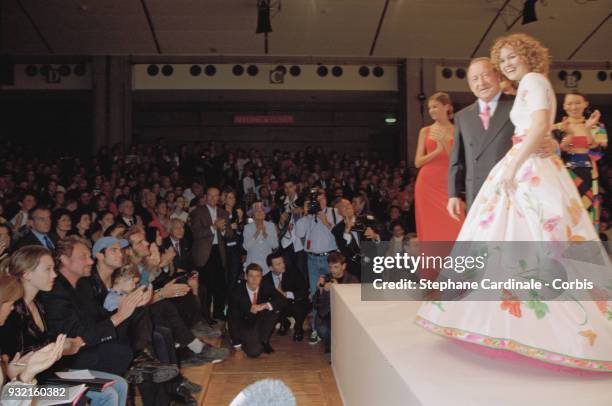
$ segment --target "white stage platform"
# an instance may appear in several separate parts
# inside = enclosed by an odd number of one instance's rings
[[[525,406],[529,405],[556,406],[612,406],[612,377],[581,377],[492,358],[466,349],[447,338],[438,337],[413,323],[420,302],[362,302],[360,285],[335,285],[332,295],[332,366],[341,395],[346,406],[411,406],[415,405],[432,406]]]

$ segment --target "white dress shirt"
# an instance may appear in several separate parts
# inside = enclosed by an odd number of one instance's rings
[[[248,284],[245,284],[251,303],[253,302],[253,298],[254,294],[259,299],[257,296],[259,292],[259,288],[258,290],[251,290],[248,286]],[[264,304],[267,306],[268,310],[272,311],[273,309],[271,303],[267,302],[265,303],[255,303],[258,304]]]
[[[496,95],[494,96],[492,100],[487,103],[484,101],[480,99],[478,99],[479,109],[479,113],[483,111],[484,109],[484,105],[488,103],[489,109],[489,113],[490,117],[493,117],[495,111],[502,93],[501,91]]]
[[[212,225],[210,226],[214,236],[213,241],[213,245],[217,245],[218,243],[218,235],[217,230],[214,225],[217,219],[217,209],[216,207],[212,207],[207,204],[206,207],[207,207],[211,217],[212,223]]]
[[[281,284],[283,275],[282,273],[278,274],[274,272],[272,272],[272,276],[274,285],[277,289],[281,288]],[[286,298],[290,299],[294,299],[294,293],[290,291],[286,291],[285,294]]]

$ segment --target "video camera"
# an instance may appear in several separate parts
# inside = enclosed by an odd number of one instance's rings
[[[365,233],[365,230],[369,227],[375,230],[377,225],[376,220],[374,216],[370,214],[356,216],[354,224],[352,227],[352,230],[361,234]]]
[[[309,192],[308,201],[308,207],[307,214],[310,214],[315,215],[322,210],[320,204],[318,200],[318,197],[321,191],[317,188],[311,188]]]

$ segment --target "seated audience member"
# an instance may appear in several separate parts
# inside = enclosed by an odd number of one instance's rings
[[[52,230],[50,234],[51,240],[55,242],[68,236],[72,228],[71,213],[65,209],[61,208],[53,211],[51,216],[52,218]]]
[[[45,207],[38,206],[32,209],[31,208],[28,218],[28,225],[29,229],[16,243],[15,248],[17,249],[27,245],[39,245],[53,251],[55,248],[55,244],[51,239],[50,233],[51,229],[51,213],[49,209]]]
[[[95,224],[92,235],[92,241],[94,242],[103,237],[108,229],[114,224],[115,218],[112,212],[108,211],[102,211],[97,213]]]
[[[123,200],[119,200],[118,211],[119,209],[119,214],[116,219],[116,222],[121,223],[128,228],[134,225],[143,225],[143,222],[140,216],[134,214],[134,205],[132,201],[124,197]]]
[[[330,273],[320,277],[317,286],[317,290],[313,299],[316,310],[316,314],[315,327],[319,336],[323,339],[326,353],[331,351],[331,308],[330,297],[332,285],[336,283],[341,284],[354,283],[358,283],[357,278],[346,271],[347,266],[346,259],[341,253],[332,253],[327,257],[328,261]]]
[[[7,222],[3,224],[0,224],[0,261],[8,257],[11,251],[12,239],[12,231],[10,226]]]
[[[0,274],[9,274],[19,282],[23,297],[15,302],[13,306],[13,311],[0,329],[0,346],[2,353],[14,357],[13,363],[20,359],[18,354],[22,354],[24,359],[28,359],[27,353],[34,349],[50,345],[49,339],[55,335],[50,333],[47,328],[45,308],[38,299],[38,292],[47,292],[51,290],[57,275],[54,270],[54,262],[51,252],[44,247],[36,246],[25,246],[18,250],[0,266]],[[86,395],[91,401],[93,405],[105,405],[110,404],[125,405],[127,397],[127,382],[117,374],[106,373],[92,369],[91,373],[96,377],[116,380],[115,384],[107,391],[102,392],[88,391]],[[63,334],[59,334],[55,340],[61,343],[61,347],[55,360],[44,369],[48,368],[63,356],[65,361],[77,355],[86,344],[81,337],[68,338]]]
[[[112,279],[112,287],[109,289],[104,301],[104,308],[111,312],[116,310],[119,306],[121,302],[127,295],[135,290],[139,279],[138,269],[131,265],[125,265],[113,272]]]
[[[70,233],[70,235],[76,235],[90,242],[91,245],[91,234],[90,230],[92,222],[91,215],[93,214],[87,209],[79,209],[72,214],[72,220],[73,228]]]
[[[263,278],[261,266],[252,262],[246,269],[246,281],[235,288],[232,292],[229,321],[231,338],[235,348],[241,348],[250,357],[257,357],[264,353],[270,354],[274,351],[269,342],[283,305],[284,299],[277,290],[261,283]]]
[[[141,226],[133,226],[126,236],[130,246],[127,250],[129,263],[137,267],[140,273],[140,286],[146,286],[153,285],[155,292],[150,308],[154,323],[169,328],[180,345],[183,351],[178,352],[182,355],[182,366],[194,366],[209,362],[218,362],[226,358],[228,354],[227,348],[214,348],[206,344],[197,337],[209,337],[214,336],[210,330],[204,330],[198,304],[197,297],[193,296],[192,289],[188,283],[183,283],[177,278],[169,278],[159,285],[156,281],[164,271],[159,266],[166,267],[172,260],[169,256],[165,264],[161,263],[159,252],[156,244],[147,242],[144,230]]]
[[[287,300],[280,307],[280,315],[279,320],[281,324],[278,333],[279,335],[283,336],[287,333],[290,323],[287,317],[293,317],[295,320],[293,341],[302,341],[304,336],[303,324],[309,309],[308,291],[306,282],[300,273],[294,268],[286,266],[282,253],[276,252],[268,255],[267,262],[270,272],[263,277],[262,284],[270,290],[274,289]]]
[[[18,203],[19,209],[17,213],[10,221],[10,223],[17,234],[21,234],[22,230],[27,226],[31,210],[35,207],[37,203],[34,194],[30,193],[23,193],[20,198]]]

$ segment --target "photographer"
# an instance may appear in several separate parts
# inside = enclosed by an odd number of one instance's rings
[[[330,272],[324,276],[320,276],[317,285],[317,289],[314,296],[313,301],[316,312],[315,323],[315,327],[318,334],[323,340],[326,354],[331,351],[331,313],[330,294],[331,288],[334,283],[342,284],[355,283],[359,282],[354,276],[347,272],[347,260],[341,253],[334,252],[328,255],[327,260]]]
[[[307,254],[307,261],[308,277],[311,299],[314,294],[319,277],[328,273],[328,267],[327,258],[328,254],[337,250],[336,240],[331,231],[335,225],[341,222],[342,218],[337,209],[327,206],[327,197],[322,189],[315,188],[311,189],[309,200],[304,205],[304,212],[309,214],[297,221],[296,228],[297,236],[305,241],[305,250]],[[312,318],[312,331],[310,339],[311,343],[316,344],[319,340],[314,327],[314,321],[315,315],[313,309]]]
[[[338,205],[339,211],[343,218],[331,231],[334,236],[339,250],[344,256],[347,262],[347,269],[349,273],[360,279],[361,262],[361,242],[366,240],[380,242],[381,238],[380,234],[375,231],[376,226],[375,219],[372,215],[361,216],[357,217],[352,203],[346,199],[341,199]]]

